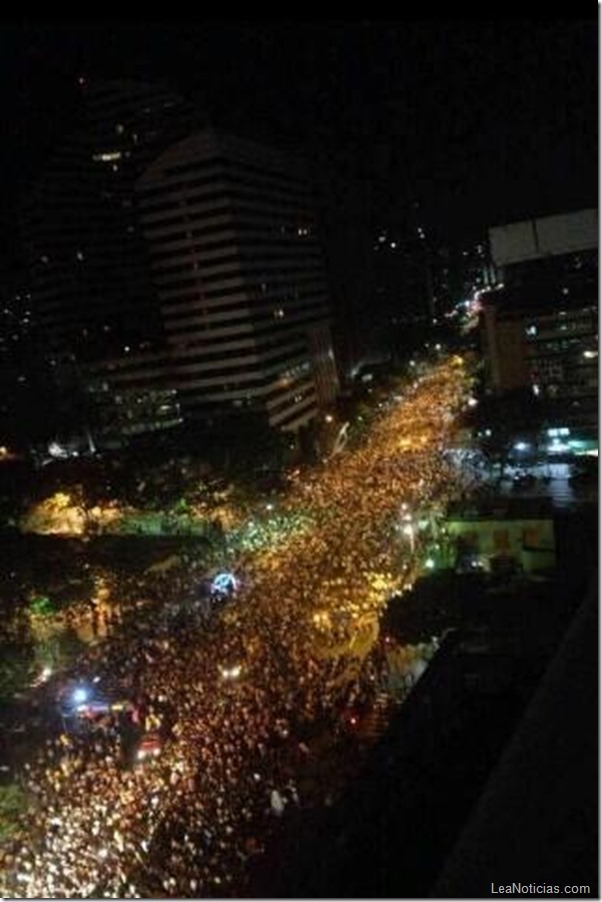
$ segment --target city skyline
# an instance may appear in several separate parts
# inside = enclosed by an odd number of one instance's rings
[[[598,896],[598,402],[597,21],[581,20],[538,18],[327,21],[12,21],[0,34],[0,88],[6,125],[0,160],[4,181],[0,252],[0,611],[0,897],[5,898],[468,898],[514,892]]]
[[[299,153],[312,155],[337,168],[341,158],[353,160],[354,178],[376,186],[375,210],[386,225],[417,203],[428,227],[436,227],[445,239],[472,234],[505,221],[593,206],[597,185],[597,33],[595,19],[538,19],[322,22],[294,21],[152,21],[148,24],[111,20],[7,23],[2,41],[3,101],[8,128],[0,159],[5,177],[5,210],[2,226],[10,245],[14,205],[47,162],[48,155],[75,121],[79,79],[124,78],[163,83],[196,101],[213,125]]]

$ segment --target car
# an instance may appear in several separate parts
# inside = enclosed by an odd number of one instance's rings
[[[120,699],[113,701],[110,705],[110,713],[131,712],[134,710],[134,706],[132,702],[126,699]]]
[[[142,736],[138,743],[136,751],[136,761],[141,762],[149,759],[156,758],[161,754],[163,744],[163,740],[158,732],[149,732]]]
[[[237,658],[219,665],[219,672],[222,679],[226,681],[233,681],[238,679],[241,675],[243,671],[243,662]]]
[[[485,566],[483,561],[479,555],[474,552],[469,552],[461,555],[458,559],[455,570],[456,574],[461,575],[481,575],[485,570]]]
[[[111,712],[111,706],[109,702],[102,700],[90,700],[77,705],[75,712],[77,717],[89,720],[95,720],[105,716]]]
[[[513,478],[513,488],[516,489],[530,488],[534,486],[536,482],[536,479],[534,475],[529,473],[517,473]]]

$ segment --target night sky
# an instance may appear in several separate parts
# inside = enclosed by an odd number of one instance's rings
[[[0,32],[0,83],[5,126],[0,151],[4,199],[3,229],[10,232],[13,203],[30,178],[42,167],[49,150],[71,124],[77,75],[162,80],[202,104],[216,124],[299,151],[306,145],[353,156],[367,176],[386,180],[390,216],[411,203],[420,202],[426,222],[444,235],[469,234],[487,226],[533,214],[542,214],[597,205],[598,37],[594,6],[590,18],[557,20],[547,18],[474,20],[303,22],[281,21],[109,22],[6,22]]]

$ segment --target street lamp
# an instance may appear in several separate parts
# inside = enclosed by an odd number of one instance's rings
[[[73,701],[76,705],[84,703],[88,698],[88,691],[85,687],[81,686],[75,689],[72,696]]]

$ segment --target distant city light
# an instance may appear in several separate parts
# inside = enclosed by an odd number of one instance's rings
[[[48,445],[48,452],[51,457],[58,458],[65,458],[69,457],[69,450],[55,441],[51,441]]]
[[[559,438],[554,438],[551,444],[547,446],[550,453],[562,453],[570,450],[570,446],[568,444],[561,442]]]
[[[115,151],[113,152],[105,152],[93,155],[93,162],[112,162],[121,159],[122,155],[121,151]]]
[[[514,444],[514,449],[518,451],[526,451],[530,447],[529,444],[523,441],[518,442]]]

